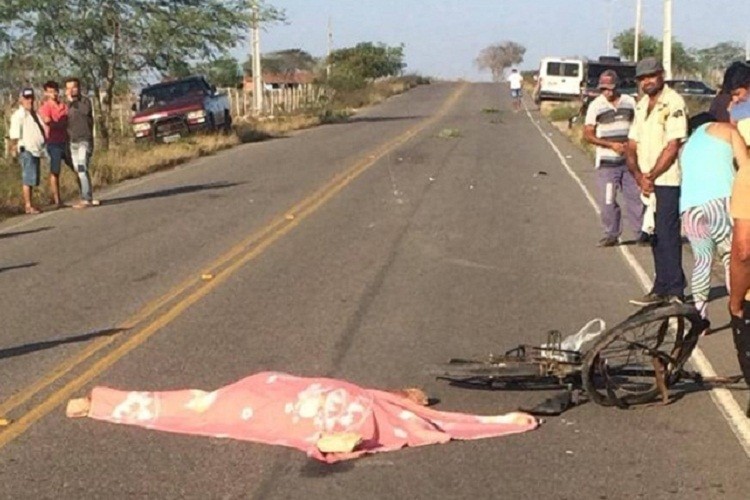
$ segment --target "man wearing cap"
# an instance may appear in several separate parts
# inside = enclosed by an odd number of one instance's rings
[[[636,65],[636,78],[644,95],[636,105],[634,121],[630,130],[627,152],[627,164],[643,193],[655,201],[655,232],[652,250],[654,260],[655,276],[652,290],[645,296],[629,301],[633,304],[644,306],[683,299],[685,280],[682,268],[682,256],[679,208],[681,174],[678,155],[682,142],[687,138],[687,110],[683,98],[676,92],[665,85],[663,68],[660,62],[654,58],[645,58]]]
[[[34,91],[30,88],[26,88],[21,91],[19,108],[12,114],[10,122],[9,136],[11,144],[11,156],[18,157],[22,171],[23,195],[26,214],[37,214],[42,212],[32,204],[32,188],[39,185],[40,171],[40,159],[45,148],[45,134],[41,121],[34,108]]]
[[[601,219],[604,230],[604,236],[597,245],[601,247],[610,247],[618,244],[622,229],[621,209],[616,200],[616,191],[621,191],[625,200],[626,218],[637,242],[645,245],[648,241],[648,236],[641,232],[644,206],[640,198],[640,189],[634,177],[628,170],[625,154],[629,132],[634,115],[636,104],[634,98],[628,95],[621,95],[617,88],[618,76],[614,70],[606,70],[600,76],[598,86],[602,93],[589,104],[585,118],[584,137],[588,142],[596,146],[596,163]]]

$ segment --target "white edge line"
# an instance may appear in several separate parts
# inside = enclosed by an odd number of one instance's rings
[[[750,458],[750,422],[734,397],[727,388],[715,387],[710,390],[710,397],[728,424],[748,458]],[[598,216],[600,211],[596,200],[580,178],[570,166],[566,159],[557,146],[544,131],[533,117],[524,102],[524,108],[527,116],[556,154],[569,175],[578,185]],[[623,246],[618,246],[622,256],[631,268],[645,291],[651,290],[652,283],[646,272],[629,249]],[[696,345],[691,357],[690,361],[704,377],[715,377],[716,373],[710,362],[701,349]]]

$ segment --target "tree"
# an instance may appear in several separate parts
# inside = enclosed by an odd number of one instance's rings
[[[475,62],[477,66],[480,70],[491,70],[493,81],[500,81],[503,76],[506,69],[522,62],[526,51],[525,47],[513,41],[504,41],[498,44],[488,46],[481,51]]]
[[[721,42],[713,46],[701,49],[693,49],[691,53],[696,61],[704,78],[723,73],[724,69],[729,66],[732,62],[745,59],[745,51],[742,45],[736,42],[726,41],[728,42]]]
[[[332,52],[328,61],[334,68],[344,72],[349,72],[364,79],[372,79],[400,74],[406,66],[404,62],[404,44],[392,47],[382,43],[374,44],[370,42],[362,42],[353,47],[339,49]]]
[[[691,52],[687,50],[681,42],[674,40],[672,43],[672,62],[673,68],[676,73],[690,74],[699,71],[699,65],[696,59]],[[655,57],[661,60],[663,52],[663,42],[654,37],[645,33],[641,33],[639,41],[639,60],[648,57]],[[629,60],[634,60],[635,39],[634,30],[631,28],[616,35],[613,40],[613,45],[619,52],[622,57]]]
[[[169,1],[139,0],[10,0],[4,7],[11,20],[1,31],[15,43],[25,42],[37,52],[53,57],[60,73],[79,75],[94,95],[94,102],[102,147],[107,148],[114,92],[121,80],[151,72],[166,73],[170,70],[184,68],[182,61],[210,59],[236,45],[245,33],[250,16],[248,0],[173,0]],[[277,17],[284,14],[260,1],[262,15]]]
[[[241,74],[239,64],[236,58],[228,56],[224,56],[213,60],[196,65],[194,72],[205,75],[211,83],[219,87],[236,87],[241,84]]]
[[[272,52],[263,55],[261,59],[261,65],[264,71],[269,73],[282,74],[292,73],[298,70],[312,71],[317,64],[318,60],[307,52],[301,49],[296,48]],[[252,75],[252,55],[243,66],[245,74]]]

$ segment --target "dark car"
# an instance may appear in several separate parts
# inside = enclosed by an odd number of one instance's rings
[[[603,56],[597,61],[589,61],[586,67],[586,76],[581,93],[582,106],[581,113],[584,116],[590,102],[594,100],[600,93],[598,86],[598,81],[601,74],[607,70],[614,70],[617,74],[619,78],[619,83],[618,88],[621,94],[627,94],[636,97],[638,93],[638,87],[635,78],[635,70],[636,64],[631,62],[623,62],[617,57],[609,57]]]
[[[186,135],[199,131],[231,130],[231,116],[227,94],[217,93],[215,87],[211,85],[201,75],[186,78],[156,84],[142,89],[138,105],[134,107],[135,114],[131,121],[136,140],[153,140],[161,142],[172,142]]]
[[[712,97],[717,94],[717,90],[707,85],[705,82],[697,80],[667,80],[665,83],[679,94],[687,96],[699,96]]]

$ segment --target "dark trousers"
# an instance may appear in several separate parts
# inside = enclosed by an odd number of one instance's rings
[[[682,267],[682,252],[681,229],[679,209],[680,188],[671,186],[655,186],[656,203],[655,226],[655,236],[652,248],[655,270],[655,279],[652,292],[661,295],[670,295],[683,296],[685,285],[685,278]]]
[[[734,343],[737,353],[738,361],[745,381],[750,387],[750,303],[746,301],[743,304],[743,318],[732,316],[730,323],[732,328]]]

